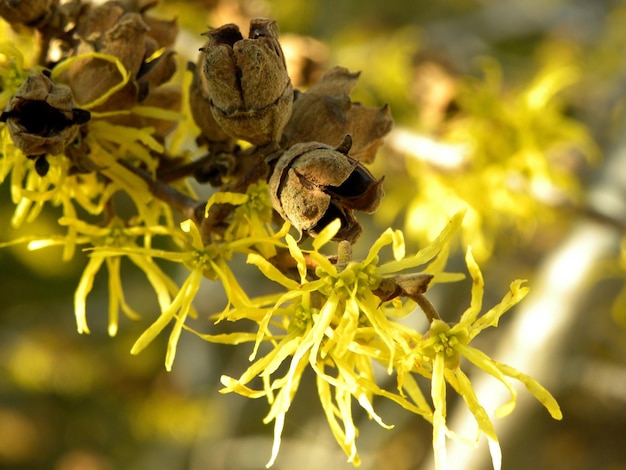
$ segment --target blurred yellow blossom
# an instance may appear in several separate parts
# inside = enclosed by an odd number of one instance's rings
[[[484,78],[465,77],[458,84],[454,102],[458,109],[449,119],[441,123],[437,133],[438,151],[455,149],[455,162],[452,167],[435,155],[412,155],[406,157],[406,169],[417,190],[412,201],[406,206],[405,185],[398,184],[391,186],[388,206],[375,215],[383,225],[407,208],[404,214],[407,235],[422,242],[435,236],[432,229],[461,207],[469,207],[463,227],[464,246],[473,246],[475,255],[480,260],[491,256],[496,241],[502,245],[529,238],[538,228],[564,221],[571,212],[562,209],[575,207],[580,201],[580,190],[576,173],[577,159],[581,154],[591,160],[598,155],[598,149],[583,124],[566,114],[559,96],[562,91],[579,80],[580,72],[578,64],[571,56],[559,50],[546,55],[545,63],[528,83],[513,89],[504,89],[501,66],[493,60],[484,60]],[[401,187],[403,193],[393,194]],[[502,237],[504,231],[510,237]]]

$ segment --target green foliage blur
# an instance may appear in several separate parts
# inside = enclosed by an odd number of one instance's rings
[[[288,56],[291,48],[309,61],[298,68],[297,87],[306,88],[328,68],[338,64],[362,72],[355,96],[371,106],[389,102],[398,128],[454,149],[463,130],[481,134],[473,150],[483,157],[505,159],[525,145],[534,125],[543,141],[533,143],[537,152],[549,151],[554,166],[539,175],[549,183],[549,197],[537,206],[525,187],[506,205],[486,180],[476,180],[484,166],[465,179],[457,173],[452,179],[426,159],[414,159],[406,173],[402,166],[405,148],[393,138],[380,152],[373,172],[386,175],[387,199],[379,214],[362,222],[373,240],[385,225],[409,229],[408,246],[420,247],[455,209],[455,200],[470,200],[481,220],[465,229],[463,243],[480,245],[488,297],[492,304],[513,278],[527,277],[532,290],[537,267],[563,239],[572,225],[585,215],[585,192],[623,134],[626,33],[626,5],[613,1],[444,0],[439,2],[350,0],[215,0],[178,2],[166,0],[154,11],[165,17],[176,16],[184,29],[188,58],[193,61],[205,27],[230,22],[245,24],[248,17],[265,16],[277,19]],[[92,335],[77,335],[73,311],[73,293],[87,257],[60,265],[60,251],[27,252],[24,246],[0,250],[0,468],[74,470],[261,469],[271,444],[271,427],[261,424],[267,404],[218,394],[220,374],[238,375],[250,351],[205,343],[193,335],[185,335],[174,370],[166,374],[162,363],[165,338],[159,338],[137,357],[128,352],[146,326],[126,319],[117,337],[107,336],[106,278],[98,277],[89,308]],[[540,414],[508,418],[525,420],[523,431],[512,441],[503,441],[504,469],[626,469],[626,332],[609,314],[620,284],[616,281],[593,282],[603,276],[592,274],[585,304],[588,311],[569,340],[557,396],[566,419],[560,423]],[[306,378],[286,427],[283,454],[276,469],[350,468],[322,422],[317,396],[307,392]],[[421,469],[430,452],[431,427],[416,418],[405,420],[396,408],[379,409],[387,422],[398,423],[394,432],[360,425],[364,469]],[[572,71],[534,113],[525,112],[520,102],[547,73]],[[199,295],[199,321],[205,321],[221,302],[221,292],[207,283]],[[131,304],[157,309],[139,272],[126,290]],[[10,218],[13,211],[7,185],[0,187],[0,224],[3,240],[11,238]],[[456,295],[437,300],[458,312],[467,302],[467,284],[461,284]],[[427,206],[430,190],[453,202],[436,212]],[[30,233],[45,232],[56,223],[52,213],[29,228]],[[241,265],[241,284],[252,289],[257,280]],[[607,371],[600,381],[587,374],[594,364]],[[463,249],[450,262],[462,266]],[[368,251],[366,239],[355,250]]]

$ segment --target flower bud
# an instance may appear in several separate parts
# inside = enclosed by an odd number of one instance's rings
[[[54,155],[62,153],[65,147],[76,137],[80,125],[86,123],[90,117],[90,112],[75,108],[70,87],[55,83],[47,74],[39,72],[27,77],[10,100],[5,110],[0,117],[0,121],[5,121],[15,146],[28,156],[50,154]]]
[[[306,93],[296,93],[291,117],[284,129],[280,146],[287,148],[298,142],[311,141],[322,142],[332,146],[339,145],[346,134],[351,134],[353,142],[350,152],[350,156],[366,163],[372,162],[384,136],[391,130],[393,123],[388,104],[378,108],[365,106],[351,101],[349,95],[356,84],[359,74],[350,72],[342,67],[335,67],[329,71]]]
[[[228,24],[205,33],[210,38],[205,47],[200,50],[206,54],[203,66],[203,71],[206,77],[206,93],[211,105],[211,111],[216,121],[226,133],[233,137],[245,140],[256,145],[262,145],[278,141],[281,133],[290,115],[293,97],[292,86],[288,75],[282,50],[278,40],[278,29],[275,21],[267,19],[253,19],[250,24],[249,39],[244,39],[236,25]]]
[[[325,226],[336,218],[340,219],[341,227],[334,239],[354,241],[363,229],[354,217],[353,210],[371,213],[377,209],[383,195],[382,180],[377,180],[359,161],[347,156],[351,142],[350,135],[344,141],[339,147],[333,147],[317,142],[311,142],[296,144],[283,153],[277,162],[269,181],[271,199],[275,210],[301,232],[316,237]]]

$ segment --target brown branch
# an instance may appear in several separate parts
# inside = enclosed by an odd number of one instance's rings
[[[173,188],[159,179],[155,179],[150,173],[143,169],[135,167],[123,161],[118,162],[138,176],[147,183],[150,193],[156,198],[165,202],[179,212],[185,217],[194,221],[199,227],[204,217],[204,211],[205,203],[202,203],[188,196]]]

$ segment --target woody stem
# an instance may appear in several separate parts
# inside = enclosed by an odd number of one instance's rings
[[[432,303],[421,293],[417,293],[410,297],[415,300],[426,316],[430,324],[435,320],[442,320]]]
[[[121,164],[141,178],[147,183],[150,193],[155,197],[165,202],[175,209],[179,211],[183,216],[192,220],[198,225],[203,218],[204,210],[204,204],[182,193],[160,180],[155,178],[148,172],[140,168],[135,167],[120,160]]]

